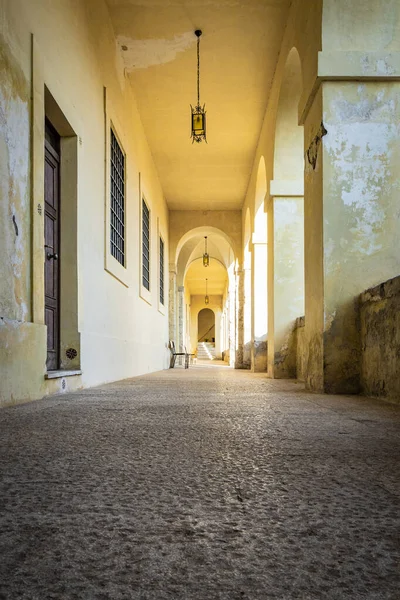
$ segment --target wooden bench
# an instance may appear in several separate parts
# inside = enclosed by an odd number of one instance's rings
[[[188,352],[187,351],[186,347],[184,345],[184,351],[186,352],[187,356],[188,364],[193,364],[193,360],[195,356],[196,358],[196,353],[192,353]]]
[[[175,345],[174,341],[170,340],[169,344],[169,348],[171,353],[170,366],[170,368],[174,368],[176,361],[176,357],[179,356],[183,356],[185,357],[184,364],[185,369],[189,368],[189,355],[186,351],[182,352],[176,352]]]

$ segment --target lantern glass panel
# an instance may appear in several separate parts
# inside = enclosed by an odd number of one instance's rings
[[[198,135],[200,135],[204,134],[204,114],[193,114],[192,117],[192,128],[194,132]]]

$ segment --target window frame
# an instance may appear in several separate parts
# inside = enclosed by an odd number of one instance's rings
[[[104,88],[104,123],[105,163],[104,176],[105,180],[104,191],[105,195],[104,208],[105,213],[104,224],[104,270],[116,279],[126,287],[130,287],[132,276],[130,272],[129,253],[130,244],[129,235],[129,167],[127,154],[125,149],[128,145],[123,133],[124,130],[118,120],[113,110],[110,102],[108,98],[107,88]],[[111,130],[117,141],[124,156],[125,161],[124,178],[125,182],[124,191],[124,226],[125,230],[124,241],[124,266],[111,254]]]
[[[141,298],[151,305],[152,303],[152,293],[153,289],[152,282],[152,251],[152,212],[151,205],[148,200],[146,195],[143,191],[140,185],[140,193],[139,214],[140,226],[139,247],[140,265],[139,274],[140,282],[139,289]],[[144,267],[143,260],[144,256],[143,253],[143,241],[144,237],[143,222],[143,202],[146,206],[149,214],[149,227],[148,225],[149,234],[149,286],[148,290],[143,283],[143,271]]]
[[[158,286],[158,311],[164,315],[166,314],[166,294],[167,290],[166,281],[166,269],[165,265],[166,255],[166,246],[165,239],[160,229],[159,218],[158,221],[157,231],[158,247],[158,254],[157,252],[158,260],[157,278]],[[163,244],[163,297],[164,303],[161,302],[161,241]]]
[[[110,188],[109,192],[110,214],[109,242],[110,246],[110,254],[122,267],[126,269],[127,258],[126,249],[126,234],[127,230],[126,223],[126,160],[126,154],[113,124],[111,122],[110,127],[109,160],[109,182]],[[123,157],[123,222],[122,224],[124,232],[122,237],[123,245],[122,256],[123,254],[123,263],[113,254],[112,249],[113,242],[112,237],[112,213],[115,212],[113,205],[111,182],[113,164],[112,157],[112,141],[114,138]],[[113,246],[116,246],[115,242]],[[119,235],[117,231],[117,235]]]

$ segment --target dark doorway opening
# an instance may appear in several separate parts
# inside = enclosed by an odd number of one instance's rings
[[[47,327],[47,360],[46,365],[48,371],[58,370],[60,362],[60,319],[59,300],[60,278],[59,256],[60,238],[60,137],[50,122],[46,118],[45,131],[45,162],[44,185],[45,207],[45,257],[44,268],[45,290],[45,323]]]

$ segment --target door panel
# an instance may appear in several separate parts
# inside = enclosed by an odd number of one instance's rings
[[[60,173],[59,150],[59,138],[51,126],[46,121],[45,162],[45,260],[44,266],[45,276],[45,321],[47,328],[47,370],[55,370],[59,368],[59,183]]]

